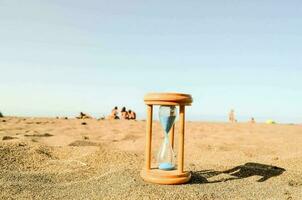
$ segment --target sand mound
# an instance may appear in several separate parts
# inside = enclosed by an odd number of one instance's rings
[[[30,144],[25,142],[17,142],[15,143],[1,143],[0,148],[0,169],[3,170],[15,170],[19,171],[34,170],[43,168],[45,161],[53,158],[52,149],[51,147]]]
[[[133,180],[132,174],[139,174],[136,168],[130,170],[126,168],[133,165],[140,166],[137,162],[137,156],[122,152],[109,151],[100,147],[95,151],[89,151],[89,147],[82,146],[78,147],[49,147],[39,144],[24,142],[7,143],[3,142],[0,145],[0,188],[1,192],[0,199],[12,198],[57,199],[66,199],[67,195],[69,199],[90,199],[94,197],[91,192],[94,190],[101,199],[108,198],[113,185],[111,184],[121,185],[117,188],[122,188],[124,184],[128,184]],[[131,161],[130,165],[124,162],[119,161]],[[62,189],[69,192],[62,194]],[[116,183],[106,184],[112,180]],[[118,197],[116,192],[113,196]]]

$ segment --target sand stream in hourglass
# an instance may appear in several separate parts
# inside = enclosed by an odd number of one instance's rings
[[[175,167],[174,161],[175,159],[175,155],[171,146],[169,139],[169,134],[170,130],[174,124],[176,117],[177,116],[159,116],[160,120],[160,122],[165,132],[165,135],[164,140],[158,155],[158,161],[159,165],[158,168],[162,170],[173,170]]]

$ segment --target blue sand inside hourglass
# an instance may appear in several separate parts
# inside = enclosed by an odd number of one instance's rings
[[[176,118],[176,116],[160,116],[160,121],[163,128],[165,132],[165,142],[168,143],[169,143],[168,134],[170,130],[173,125]],[[172,170],[174,169],[174,165],[172,163],[166,162],[162,162],[161,164],[160,162],[158,168],[161,170]]]
[[[173,170],[174,169],[174,165],[170,163],[160,163],[158,168],[161,170]]]
[[[168,134],[170,130],[173,125],[176,118],[176,116],[160,116],[159,119],[160,117],[160,121],[163,128],[166,134]]]

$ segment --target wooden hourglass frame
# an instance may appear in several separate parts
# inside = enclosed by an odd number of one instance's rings
[[[189,182],[191,178],[191,173],[184,171],[184,147],[185,125],[185,106],[190,106],[193,101],[192,97],[188,94],[170,93],[150,93],[144,96],[144,101],[147,106],[147,121],[146,136],[145,159],[145,165],[141,173],[141,177],[147,182],[170,185],[177,184],[183,184]],[[151,168],[152,136],[153,114],[153,106],[179,106],[179,120],[180,124],[179,128],[178,147],[177,164],[177,168],[173,170],[169,171],[164,171],[157,168]],[[174,148],[174,124],[170,132],[169,138],[172,148]]]

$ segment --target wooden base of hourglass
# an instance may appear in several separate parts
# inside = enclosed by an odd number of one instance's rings
[[[148,170],[142,170],[140,174],[144,181],[158,184],[171,185],[183,184],[189,182],[191,178],[191,173],[189,172],[185,172],[181,173],[180,174],[178,170],[165,171],[157,169],[152,169]]]

